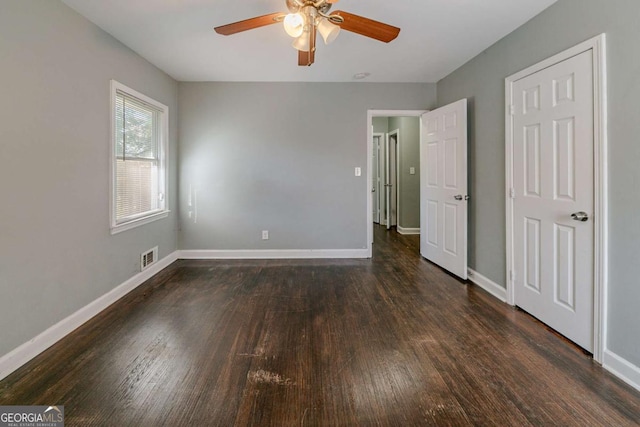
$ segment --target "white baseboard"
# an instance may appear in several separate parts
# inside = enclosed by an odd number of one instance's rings
[[[420,228],[405,228],[398,225],[397,228],[397,230],[399,234],[408,235],[419,235],[420,233]]]
[[[368,249],[343,249],[325,250],[320,250],[182,250],[178,251],[178,258],[181,259],[317,259],[322,258],[326,259],[337,258],[369,258],[369,254]]]
[[[468,269],[468,279],[472,282],[503,302],[506,302],[506,289],[480,274],[471,269]]]
[[[640,368],[608,349],[605,348],[603,360],[603,367],[622,380],[638,390],[640,390]]]
[[[0,358],[0,380],[4,378],[89,320],[112,304],[178,259],[176,250],[173,253],[160,260],[143,272],[139,273],[110,291],[44,331],[38,335]]]

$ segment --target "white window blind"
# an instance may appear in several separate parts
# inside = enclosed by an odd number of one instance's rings
[[[131,222],[164,211],[165,207],[164,169],[162,135],[163,110],[121,89],[116,89],[114,93],[114,109],[113,113],[114,133],[114,199],[112,227]]]

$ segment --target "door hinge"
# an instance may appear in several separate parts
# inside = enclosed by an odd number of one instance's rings
[[[514,106],[513,104],[509,106],[510,114],[512,116],[516,115],[515,114],[515,104]]]
[[[509,196],[511,199],[515,199],[516,197],[516,195],[515,188],[510,188],[509,192]]]

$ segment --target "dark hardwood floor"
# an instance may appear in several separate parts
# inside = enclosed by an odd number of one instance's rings
[[[67,425],[135,426],[237,426],[375,425],[386,426],[439,425],[517,426],[540,425],[613,426],[637,425],[640,421],[640,394],[603,370],[588,355],[526,314],[501,303],[473,285],[464,284],[418,256],[418,236],[402,236],[376,226],[373,260],[178,261],[1,382],[0,404],[64,404]]]

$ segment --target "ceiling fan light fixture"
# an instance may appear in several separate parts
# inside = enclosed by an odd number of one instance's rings
[[[303,16],[299,13],[291,13],[285,16],[283,24],[285,30],[289,36],[296,38],[300,37],[304,31],[305,21]]]
[[[326,45],[328,45],[336,39],[340,32],[341,28],[337,25],[331,22],[326,18],[322,18],[318,24],[317,28],[321,35]]]
[[[306,52],[309,51],[310,47],[310,32],[308,31],[303,31],[301,35],[294,40],[292,46],[296,49],[300,51]]]
[[[342,11],[330,12],[332,6],[339,0],[285,0],[288,12],[277,12],[215,27],[216,33],[226,36],[282,22],[286,33],[294,39],[292,45],[298,52],[298,66],[309,66],[315,62],[315,58],[317,42],[317,34],[320,33],[326,45],[332,43],[343,30],[387,43],[397,38],[401,29],[387,24],[357,15]]]

